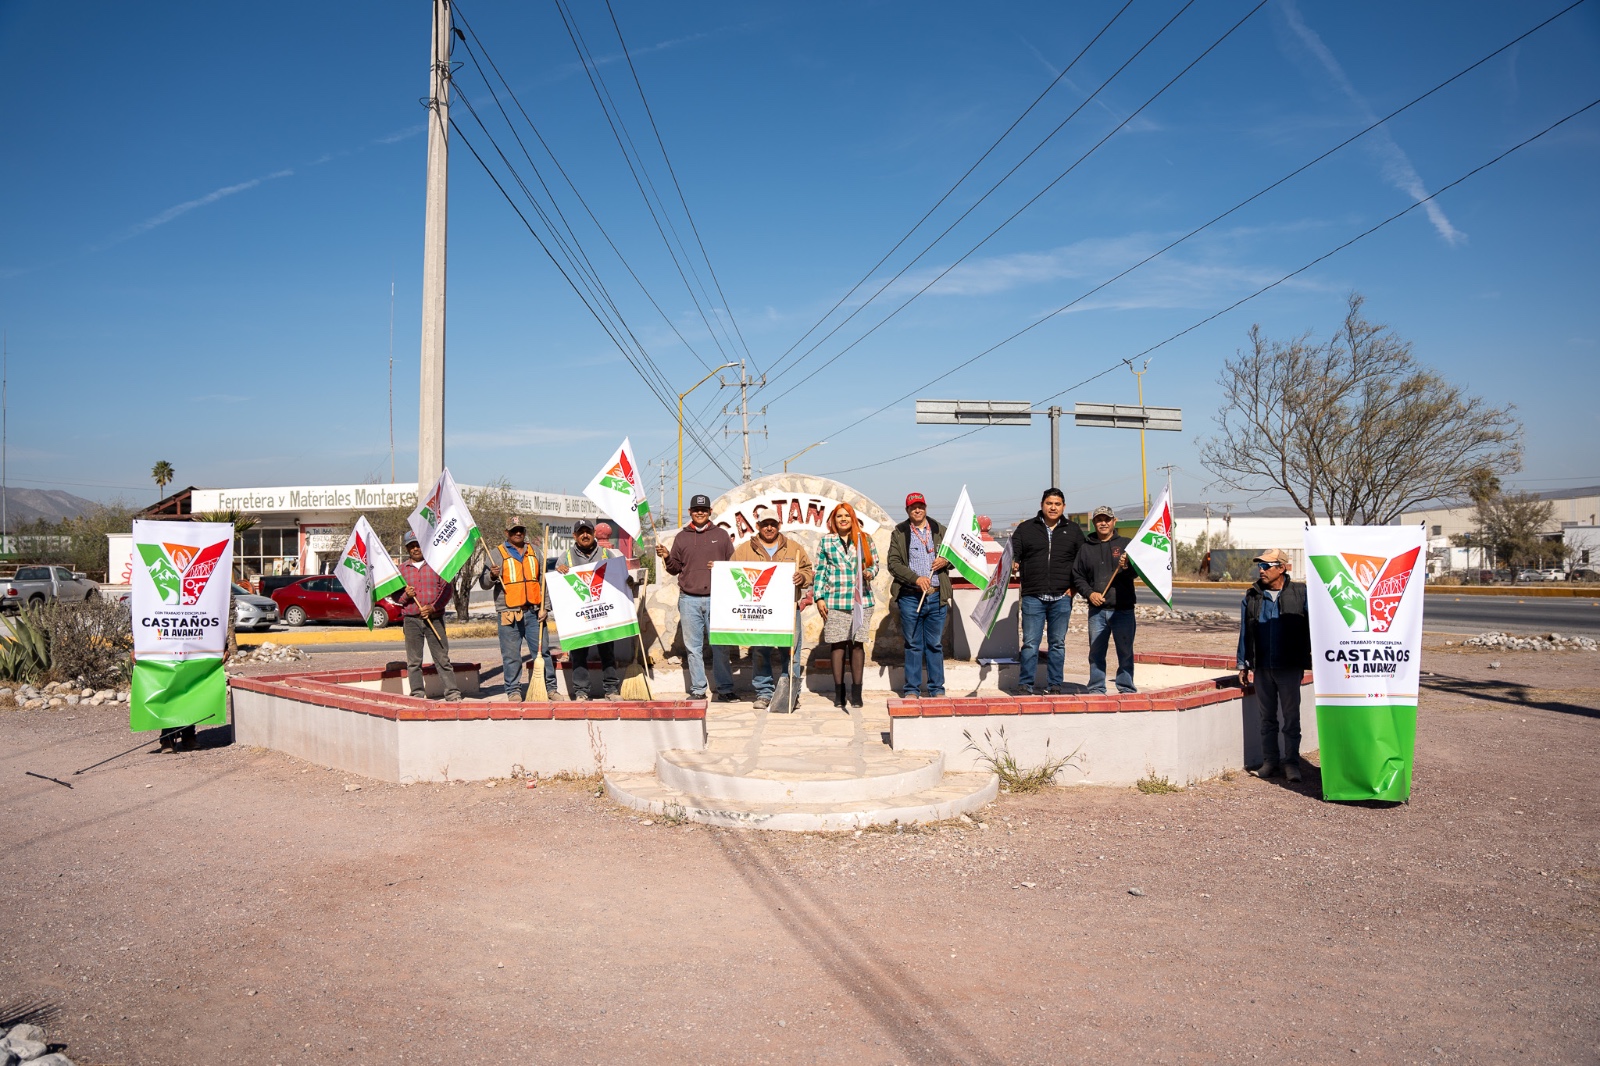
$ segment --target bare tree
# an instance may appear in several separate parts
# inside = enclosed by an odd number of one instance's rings
[[[1515,583],[1518,568],[1539,565],[1546,561],[1560,563],[1566,554],[1566,547],[1558,541],[1545,539],[1543,532],[1552,522],[1554,504],[1530,492],[1502,493],[1495,483],[1491,489],[1476,496],[1475,520],[1479,528],[1479,543],[1490,551],[1495,561],[1508,567]]]
[[[1202,461],[1229,488],[1252,493],[1283,491],[1313,525],[1320,517],[1330,522],[1381,524],[1424,502],[1466,495],[1486,473],[1519,470],[1521,428],[1510,405],[1495,408],[1416,362],[1410,342],[1362,316],[1363,296],[1351,294],[1344,322],[1328,342],[1316,343],[1309,332],[1286,342],[1270,340],[1254,325],[1249,332],[1251,347],[1226,363],[1219,382],[1228,395],[1216,417],[1219,433],[1203,444]]]

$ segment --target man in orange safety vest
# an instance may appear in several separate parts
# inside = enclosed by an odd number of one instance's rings
[[[512,702],[523,701],[521,672],[524,646],[544,670],[547,692],[555,698],[554,665],[547,655],[540,619],[544,616],[543,566],[535,547],[527,542],[526,528],[517,517],[508,519],[507,535],[503,543],[487,550],[488,560],[479,580],[481,589],[493,590],[499,623],[499,641],[502,658],[506,700]]]

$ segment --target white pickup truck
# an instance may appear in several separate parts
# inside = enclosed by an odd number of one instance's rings
[[[81,574],[59,565],[26,565],[18,568],[15,575],[8,579],[0,579],[0,610],[17,610],[54,601],[77,602],[96,598],[99,593],[98,585]]]

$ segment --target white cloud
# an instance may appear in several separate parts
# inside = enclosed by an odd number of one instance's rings
[[[1344,95],[1354,103],[1366,123],[1375,122],[1378,117],[1347,76],[1342,66],[1327,47],[1319,35],[1306,24],[1293,0],[1284,0],[1283,9],[1287,23],[1298,39],[1314,57]],[[1390,184],[1418,201],[1424,200],[1429,193],[1416,169],[1385,126],[1375,130],[1369,144],[1379,158],[1381,176]],[[1466,241],[1466,235],[1452,225],[1436,201],[1428,201],[1423,207],[1439,235],[1449,244],[1455,245]]]

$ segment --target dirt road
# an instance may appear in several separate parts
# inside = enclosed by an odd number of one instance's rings
[[[140,753],[74,779],[66,773],[129,745],[124,710],[0,711],[0,1015],[36,1014],[79,1064],[562,1062],[724,1063],[1407,1062],[1600,1062],[1600,804],[1592,779],[1600,752],[1600,655],[1464,655],[1430,637],[1413,803],[1393,809],[1321,803],[1314,772],[1300,789],[1241,776],[1165,795],[1092,788],[1001,798],[978,823],[918,832],[806,837],[643,824],[576,783],[391,786],[309,766],[276,753],[221,745],[174,757]],[[23,775],[28,769],[73,781],[73,790]],[[1195,634],[1190,645],[1222,645],[1227,634]]]

